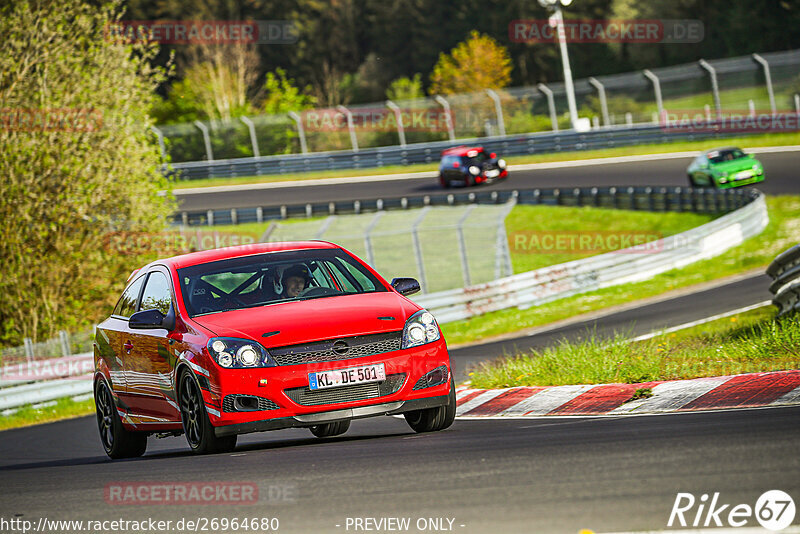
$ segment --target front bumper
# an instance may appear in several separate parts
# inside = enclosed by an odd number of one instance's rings
[[[720,183],[717,177],[717,183],[719,188],[726,189],[749,185],[754,183],[758,183],[763,181],[765,177],[762,171],[762,174],[758,174],[751,176],[753,177],[738,180],[734,179],[726,182],[727,183]]]

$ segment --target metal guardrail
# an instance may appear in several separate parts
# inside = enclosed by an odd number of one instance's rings
[[[502,278],[485,284],[425,295],[415,299],[417,303],[429,309],[441,323],[466,319],[489,312],[515,307],[522,308],[543,304],[558,299],[615,285],[645,280],[663,272],[716,256],[762,231],[768,223],[766,203],[762,194],[751,189],[747,205],[699,227],[658,241],[655,248],[626,249]]]
[[[778,308],[778,316],[786,315],[794,311],[800,311],[800,243],[777,256],[769,266],[765,272],[774,279],[769,289],[775,296],[772,303]]]
[[[0,367],[0,411],[11,410],[30,404],[37,404],[62,398],[90,394],[92,390],[92,373],[94,369],[94,360],[93,353],[85,353],[66,357],[36,360]]]
[[[401,197],[362,199],[323,203],[311,203],[190,212],[186,211],[173,215],[173,222],[187,226],[202,225],[223,225],[291,218],[374,212],[385,210],[398,210],[430,206],[449,206],[469,204],[498,204],[507,202],[515,196],[517,203],[536,205],[587,206],[650,211],[680,211],[700,213],[725,213],[741,207],[749,201],[749,191],[731,189],[721,190],[685,187],[621,187],[562,188],[543,188],[497,191],[465,191]]]
[[[715,119],[693,128],[667,127],[652,124],[621,127],[612,127],[586,132],[566,131],[535,133],[412,144],[408,145],[313,153],[280,155],[221,160],[174,163],[168,172],[176,174],[185,180],[267,175],[404,165],[439,162],[442,150],[461,145],[480,145],[503,156],[540,154],[550,152],[576,151],[685,140],[720,138],[741,135],[740,131],[725,130],[724,126]]]

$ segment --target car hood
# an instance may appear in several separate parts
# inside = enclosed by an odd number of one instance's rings
[[[238,337],[256,340],[267,348],[334,338],[403,330],[406,319],[421,308],[394,292],[383,292],[326,297],[223,312],[195,317],[194,321],[221,337]],[[279,332],[264,338],[264,333]]]
[[[739,159],[713,164],[713,170],[721,172],[729,172],[729,173],[747,169],[751,169],[753,165],[758,164],[758,161],[752,158],[741,158]]]

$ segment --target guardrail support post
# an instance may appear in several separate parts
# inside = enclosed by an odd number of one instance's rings
[[[662,117],[664,112],[662,94],[661,90],[660,81],[658,77],[654,73],[648,69],[644,69],[642,74],[646,77],[651,81],[653,85],[657,108],[659,117]]]
[[[436,102],[440,104],[444,110],[446,123],[448,131],[448,134],[450,141],[455,141],[454,125],[452,117],[451,110],[449,103],[444,97],[440,95],[436,95],[434,98]]]
[[[400,146],[406,146],[406,141],[403,122],[401,109],[393,102],[390,100],[386,100],[385,104],[388,108],[394,112],[397,125],[398,136],[399,138]]]
[[[544,83],[539,83],[537,86],[538,90],[546,95],[551,120],[552,128],[553,132],[558,132],[559,130],[556,110],[554,100],[553,93]]]
[[[506,136],[502,106],[501,101],[498,94],[494,90],[490,89],[486,89],[486,92],[493,101],[494,102],[497,121],[499,132],[501,136]]]
[[[301,147],[302,154],[307,154],[308,150],[304,128],[302,123],[302,119],[299,114],[293,111],[289,111],[288,115],[296,124],[297,129]]]
[[[208,161],[213,161],[214,159],[210,139],[208,128],[207,126],[198,120],[194,120],[194,125],[198,127],[201,130],[204,140],[207,158]]]
[[[430,206],[426,206],[421,210],[419,215],[414,222],[412,226],[412,239],[418,271],[423,292],[427,292],[427,283],[425,273],[424,264],[418,230],[419,226],[430,209]]]
[[[754,54],[752,54],[753,59],[757,62],[763,67],[770,105],[771,113],[774,114],[776,113],[776,105],[773,88],[770,69],[769,64],[765,58],[755,52]]]
[[[474,204],[469,204],[464,213],[457,222],[457,236],[462,269],[462,275],[464,283],[464,287],[467,287],[471,285],[471,280],[470,276],[466,246],[463,230],[463,226],[472,211],[477,206]]]
[[[353,152],[358,152],[359,148],[356,134],[354,126],[353,117],[352,113],[349,109],[342,105],[338,105],[337,110],[344,115],[345,115],[347,122]]]
[[[160,129],[153,125],[149,126],[156,135],[158,140],[162,161],[166,163],[167,157],[163,132]]]
[[[254,126],[254,123],[246,116],[240,116],[240,120],[248,127],[251,140],[252,149],[254,157],[260,157],[260,153]]]
[[[593,77],[589,77],[588,81],[591,85],[597,89],[600,101],[601,107],[601,111],[603,119],[604,125],[607,127],[611,125],[610,122],[605,89],[603,85],[600,81]]]
[[[719,89],[716,71],[705,59],[699,60],[699,65],[709,73],[712,86],[712,91],[716,113],[718,119],[722,119],[722,111],[721,107]]]

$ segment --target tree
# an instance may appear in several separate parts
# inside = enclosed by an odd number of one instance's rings
[[[422,87],[421,74],[415,74],[413,78],[403,77],[393,80],[386,92],[386,97],[391,100],[409,100],[423,98],[424,94]]]
[[[264,111],[269,114],[284,114],[290,111],[297,111],[312,108],[316,103],[316,98],[305,93],[310,92],[310,87],[306,87],[302,92],[295,84],[293,79],[287,78],[285,70],[279,68],[274,72],[267,73],[265,83],[263,88],[264,94],[264,101],[262,107]]]
[[[501,88],[507,86],[511,79],[511,61],[506,49],[489,36],[473,31],[467,40],[459,44],[448,54],[441,53],[432,73],[429,94],[449,94],[462,93],[491,88]]]
[[[162,230],[175,204],[158,193],[169,185],[161,173],[158,146],[149,128],[152,122],[148,115],[157,85],[165,78],[165,70],[149,66],[156,47],[108,40],[103,33],[108,24],[118,19],[120,3],[89,4],[76,0],[62,0],[54,10],[48,2],[22,0],[0,7],[0,109],[3,113],[0,130],[0,247],[0,292],[4,300],[0,313],[0,343],[20,344],[23,337],[37,338],[50,337],[60,328],[85,327],[109,313],[124,280],[145,258],[122,254],[107,247],[109,234],[123,232],[156,232]]]

